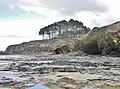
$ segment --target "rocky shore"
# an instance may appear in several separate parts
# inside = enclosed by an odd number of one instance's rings
[[[96,27],[91,30],[83,25],[83,23],[77,21],[71,20],[69,21],[63,21],[55,23],[44,28],[40,30],[39,34],[44,36],[45,34],[49,35],[49,39],[40,40],[27,42],[23,42],[22,44],[12,45],[8,46],[5,52],[1,52],[0,61],[0,75],[0,85],[2,86],[14,88],[16,89],[21,88],[28,88],[37,84],[42,84],[46,85],[50,89],[101,89],[108,89],[112,87],[111,89],[120,89],[120,57],[119,59],[120,53],[120,22],[117,22],[106,26],[100,27]],[[53,35],[54,32],[60,34],[55,37]],[[77,35],[75,34],[73,38],[72,36],[76,31]],[[8,54],[10,55],[3,55],[4,53]],[[63,37],[65,36],[66,33],[68,37]],[[61,31],[65,31],[62,34]],[[68,31],[68,27],[69,29],[71,31]],[[79,34],[77,33],[80,32]],[[50,37],[52,36],[53,38]]]
[[[3,86],[8,86],[13,88],[16,87],[29,87],[34,85],[38,83],[47,84],[45,85],[52,84],[53,84],[60,88],[65,89],[80,89],[83,87],[89,86],[94,87],[99,87],[103,85],[112,85],[116,86],[120,85],[120,72],[119,70],[120,66],[120,62],[119,57],[115,57],[95,56],[90,56],[92,55],[84,56],[76,56],[68,54],[66,55],[61,54],[59,55],[49,55],[29,56],[18,55],[12,56],[0,56],[0,71],[2,75],[0,77],[0,85]]]

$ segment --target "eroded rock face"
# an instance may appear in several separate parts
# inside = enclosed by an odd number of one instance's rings
[[[97,28],[97,27],[92,30],[85,36],[79,41],[75,47],[78,51],[78,49],[90,54],[94,54],[92,55],[96,54],[99,55],[97,54],[107,55],[120,56],[120,22],[119,22],[106,26],[99,28]]]
[[[55,49],[54,53],[55,51],[55,54],[62,54],[63,53],[61,49],[60,48],[56,48],[58,49]]]
[[[99,48],[98,45],[98,36],[100,29],[96,27],[92,30],[86,35],[80,39],[77,43],[74,48],[75,48],[75,51],[78,51],[79,50],[92,55],[99,54],[100,54]]]
[[[5,53],[10,54],[41,54],[42,52],[53,53],[55,52],[57,54],[63,53],[67,53],[71,51],[71,49],[73,49],[75,44],[76,44],[77,39],[51,39],[49,40],[41,40],[35,41],[25,42],[21,44],[8,46],[6,50],[5,49]]]
[[[80,38],[81,39],[76,38],[70,39],[72,38],[60,39],[52,39],[48,40],[34,41],[24,43],[16,45],[9,46],[6,50],[5,53],[10,54],[40,54],[42,52],[50,52],[58,54],[63,54],[68,53],[72,51],[79,52],[77,51],[82,51],[88,54],[95,55],[105,55],[120,56],[120,22],[116,22],[116,23],[102,27],[96,27],[94,28],[85,35]]]
[[[40,30],[39,35],[42,35],[43,37],[43,39],[45,39],[44,36],[47,35],[49,39],[50,40],[43,40],[27,42],[21,43],[23,44],[12,45],[8,47],[7,48],[5,51],[6,53],[11,54],[40,54],[42,52],[51,52],[53,53],[55,49],[55,53],[58,54],[65,53],[69,53],[71,50],[72,52],[71,48],[73,49],[74,44],[76,44],[75,38],[79,38],[83,36],[91,30],[87,27],[83,25],[83,23],[76,20],[70,19],[72,20],[67,21],[63,20],[63,21],[56,22],[41,29]]]
[[[58,48],[55,50],[55,54],[65,54],[71,52],[71,48],[67,45],[65,45],[60,48]]]

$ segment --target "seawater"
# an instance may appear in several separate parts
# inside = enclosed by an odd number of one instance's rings
[[[28,89],[48,89],[46,86],[39,84],[36,85]]]

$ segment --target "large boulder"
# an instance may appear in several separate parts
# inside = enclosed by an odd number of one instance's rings
[[[81,50],[87,53],[95,55],[94,54],[110,55],[115,56],[120,56],[120,22],[116,22],[116,23],[102,27],[96,27],[92,30],[86,35],[79,40],[75,46],[75,50]]]
[[[71,52],[72,49],[67,45],[65,45],[60,48],[55,49],[55,52],[54,50],[55,54],[65,54]]]
[[[75,82],[77,81],[71,78],[65,77],[64,77],[60,79],[59,79],[56,81],[56,85],[63,89],[81,89],[81,88],[83,85],[78,82]]]

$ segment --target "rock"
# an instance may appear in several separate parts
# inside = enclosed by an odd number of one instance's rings
[[[77,38],[76,39],[72,39],[71,38],[70,39],[68,38],[68,39],[50,39],[50,40],[38,40],[38,41],[30,41],[30,42],[25,42],[21,44],[13,45],[7,47],[7,49],[5,50],[5,53],[7,53],[11,55],[11,54],[22,54],[23,56],[24,54],[32,54],[33,55],[34,54],[34,55],[38,55],[43,53],[45,54],[45,53],[54,53],[54,52],[56,53],[59,54],[59,51],[58,50],[61,50],[56,48],[61,48],[62,51],[60,52],[67,53],[70,51],[74,48],[74,46],[76,43],[78,39]],[[55,49],[57,49],[56,52],[55,52]],[[57,52],[58,51],[58,53]]]
[[[77,81],[70,78],[64,77],[65,78],[58,79],[56,83],[58,86],[64,89],[81,89],[81,86],[75,82]]]
[[[62,54],[63,53],[61,49],[62,48],[59,48],[55,49],[54,53],[55,51],[55,54]]]
[[[0,55],[4,55],[4,52],[2,51],[0,51]]]
[[[0,78],[0,85],[5,86],[12,86],[18,83],[18,82],[10,78],[9,78],[4,77]]]
[[[65,21],[65,20],[57,22],[56,22],[41,29],[40,30],[39,35],[48,35],[49,41],[48,39],[32,41],[28,42],[24,42],[21,44],[12,45],[8,46],[6,50],[5,49],[5,53],[10,54],[10,55],[13,54],[23,54],[21,55],[28,54],[32,54],[39,55],[41,53],[46,52],[50,52],[50,53],[55,51],[56,54],[67,53],[69,53],[71,51],[71,47],[73,49],[74,47],[74,43],[75,45],[77,40],[79,40],[75,37],[81,37],[83,36],[90,31],[90,29],[83,25],[83,23],[76,20],[71,19],[70,21]]]
[[[71,52],[71,48],[67,45],[65,45],[61,47],[61,49],[64,54],[67,53]]]
[[[68,84],[62,87],[65,89],[75,89],[77,88],[73,85]]]
[[[71,51],[74,52],[82,51],[84,53],[92,55],[101,55],[120,56],[120,22],[117,22],[106,26],[100,27],[96,27],[89,31],[87,27],[83,26],[83,24],[79,22],[72,20],[68,21],[64,21],[60,22],[50,25],[49,26],[42,29],[43,31],[47,31],[48,32],[54,28],[55,31],[57,29],[57,31],[65,27],[65,26],[71,28],[71,31],[75,31],[74,27],[81,28],[82,30],[79,29],[79,31],[81,31],[84,33],[79,33],[83,35],[83,34],[85,35],[80,38],[75,38],[65,37],[63,36],[64,39],[53,39],[53,38],[49,40],[41,40],[37,41],[25,42],[21,44],[16,45],[12,45],[6,48],[5,53],[10,54],[35,54],[37,55],[42,53],[45,52],[53,53],[53,52],[57,54],[65,54],[71,52]],[[55,29],[55,27],[59,27],[57,28]],[[85,30],[87,32],[84,32]],[[75,36],[78,37],[80,36]],[[68,25],[69,23],[69,27]],[[65,33],[64,31],[63,33]],[[57,37],[59,38],[59,36]],[[55,38],[57,38],[56,36]]]
[[[70,46],[69,48],[68,45],[65,45],[60,48],[58,48],[55,50],[55,54],[65,54],[71,52]]]
[[[6,55],[8,54],[2,51],[0,51],[0,55]]]
[[[98,35],[98,30],[99,32],[98,28],[95,28],[89,32],[88,33],[88,34],[81,38],[75,46],[75,51],[79,51],[79,50],[92,55],[99,54],[99,50],[97,41]]]
[[[75,80],[71,79],[67,77],[66,77],[59,79],[57,82],[58,84],[62,82],[69,84],[76,84]]]
[[[109,55],[116,56],[120,56],[120,50],[119,52],[120,48],[120,22],[118,22],[102,27],[98,27],[100,28],[96,27],[92,29],[94,30],[91,30],[88,34],[81,38],[77,44],[75,46],[75,50],[81,50],[89,54],[96,55],[102,54],[103,55]]]
[[[7,47],[7,49],[5,51],[6,53],[8,53],[8,54],[40,54],[41,52],[51,52],[53,48],[50,46],[45,45],[46,44],[46,41],[39,41],[39,42],[38,41],[34,41],[34,42],[31,41],[31,42],[26,42],[26,43],[18,44],[18,45],[11,45]],[[41,43],[41,42],[43,42]],[[43,44],[42,44],[43,43]]]

